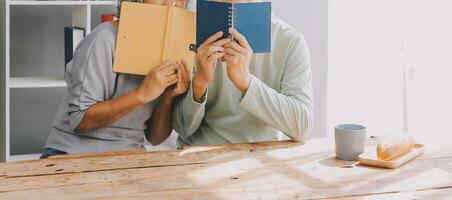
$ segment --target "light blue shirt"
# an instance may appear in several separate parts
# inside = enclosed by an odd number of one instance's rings
[[[173,127],[180,135],[177,142],[182,146],[193,145],[235,143],[267,141],[274,141],[289,137],[294,140],[305,141],[310,133],[313,121],[313,103],[311,61],[308,46],[303,36],[293,28],[279,19],[272,17],[272,53],[254,54],[250,66],[250,71],[253,75],[248,91],[243,95],[228,78],[225,63],[219,62],[214,75],[214,79],[210,84],[203,103],[199,104],[194,101],[192,87],[184,98],[177,102],[173,114]]]

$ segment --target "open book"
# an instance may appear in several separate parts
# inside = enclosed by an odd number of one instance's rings
[[[195,53],[191,50],[196,38],[196,18],[195,13],[176,7],[139,3],[123,2],[121,5],[121,16],[117,35],[116,52],[113,67],[113,72],[143,75],[149,74],[150,70],[156,67],[164,61],[168,59],[175,61],[183,59],[188,65],[190,74],[192,73],[195,56]]]
[[[271,52],[271,2],[241,3],[231,3],[217,2],[205,0],[197,0],[197,45],[198,47],[210,36],[219,31],[223,31],[225,37],[230,37],[228,29],[231,27],[234,28],[244,35],[255,53],[260,53]]]

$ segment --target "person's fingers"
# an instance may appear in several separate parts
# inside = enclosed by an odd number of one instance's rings
[[[241,55],[241,53],[231,48],[227,48],[225,51],[225,55],[237,56]]]
[[[173,63],[171,60],[167,60],[165,61],[158,66],[157,69],[160,70],[164,69],[169,66],[174,64]]]
[[[220,40],[212,44],[201,49],[198,49],[198,55],[202,60],[202,58],[206,58],[210,56],[214,53],[219,52],[223,52],[224,50],[223,44],[224,45],[231,41],[230,40],[229,38],[225,38],[225,39]]]
[[[188,63],[183,59],[182,58],[181,62],[186,68],[188,65]]]
[[[186,79],[185,71],[181,71],[183,70],[181,68],[179,80],[177,84],[177,91],[182,93],[186,91],[187,86]]]
[[[223,32],[221,31],[219,31],[208,38],[202,43],[198,49],[202,49],[208,46],[219,39],[223,36]]]
[[[181,90],[182,84],[182,78],[181,80],[180,75],[178,75],[177,81],[174,88],[172,89],[177,92]]]
[[[209,57],[215,54],[224,52],[224,48],[223,45],[228,43],[231,40],[228,38],[224,39],[223,39],[216,42],[210,46],[206,47],[200,51],[198,51],[199,58],[202,63],[206,63]]]
[[[234,41],[233,41],[231,42],[230,42],[224,45],[225,48],[230,48],[234,50],[243,54],[246,54],[247,52],[248,51]]]
[[[187,83],[190,82],[190,79],[192,75],[190,72],[192,71],[190,70],[188,65],[185,61],[185,60],[182,59],[181,61],[184,67],[183,68],[185,72],[186,80]]]
[[[234,58],[234,56],[227,54],[225,54],[223,58],[223,59],[225,62],[229,62],[233,60]]]
[[[224,52],[225,48],[224,48],[221,46],[208,46],[210,47],[206,47],[206,53],[204,55],[207,57],[211,56],[212,54],[220,52]]]
[[[225,54],[226,53],[217,53],[215,54],[214,54],[207,59],[207,61],[210,65],[208,66],[212,66],[218,59],[222,58]]]
[[[181,58],[180,63],[185,72],[187,72],[188,68],[188,64],[182,59]]]
[[[166,78],[165,83],[171,82],[175,80],[176,80],[176,83],[178,79],[178,75],[176,74],[172,74],[174,75],[171,75],[167,77]]]
[[[177,73],[177,65],[175,64],[168,66],[165,68],[161,69],[161,72],[163,72],[165,76],[169,76]]]
[[[237,40],[242,47],[246,49],[251,49],[251,48],[248,42],[244,36],[235,29],[233,28],[229,28],[229,32],[233,37],[233,38]]]
[[[224,56],[226,54],[223,52],[219,53],[212,54],[209,58],[208,56],[207,62],[214,60],[216,60]]]
[[[183,67],[180,61],[178,61],[178,67],[177,72],[178,80],[177,87],[183,86],[180,84],[183,84],[185,82],[185,78],[184,73],[186,72],[182,69]]]
[[[230,38],[225,38],[217,41],[211,45],[209,46],[223,46],[228,43],[232,41],[231,40]]]
[[[183,60],[179,61],[179,67],[178,71],[179,75],[179,79],[181,79],[181,81],[184,85],[187,79],[186,67],[183,63],[182,61]]]
[[[166,83],[166,87],[176,84],[178,81],[178,79],[174,79],[176,80],[173,80],[169,82]]]

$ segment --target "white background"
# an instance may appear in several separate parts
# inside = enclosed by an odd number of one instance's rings
[[[369,131],[383,134],[404,132],[403,124],[404,120],[403,75],[407,74],[407,111],[408,131],[423,134],[450,138],[449,127],[452,121],[450,114],[452,110],[452,78],[452,28],[451,24],[452,14],[452,1],[448,0],[330,0],[329,5],[329,37],[328,116],[328,125],[331,135],[333,126],[339,123],[360,123],[368,126]],[[402,43],[405,48],[403,52]]]

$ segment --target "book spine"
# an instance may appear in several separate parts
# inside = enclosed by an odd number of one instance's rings
[[[233,4],[231,4],[230,8],[229,6],[228,17],[228,27],[231,28],[235,28],[236,26],[236,12],[235,5]],[[234,39],[232,35],[228,33],[228,37],[232,40]]]
[[[171,35],[172,24],[173,12],[174,7],[170,6],[167,6],[168,12],[167,10],[166,28],[165,32],[164,41],[163,45],[161,62],[163,62],[168,59],[168,51],[170,43]]]

